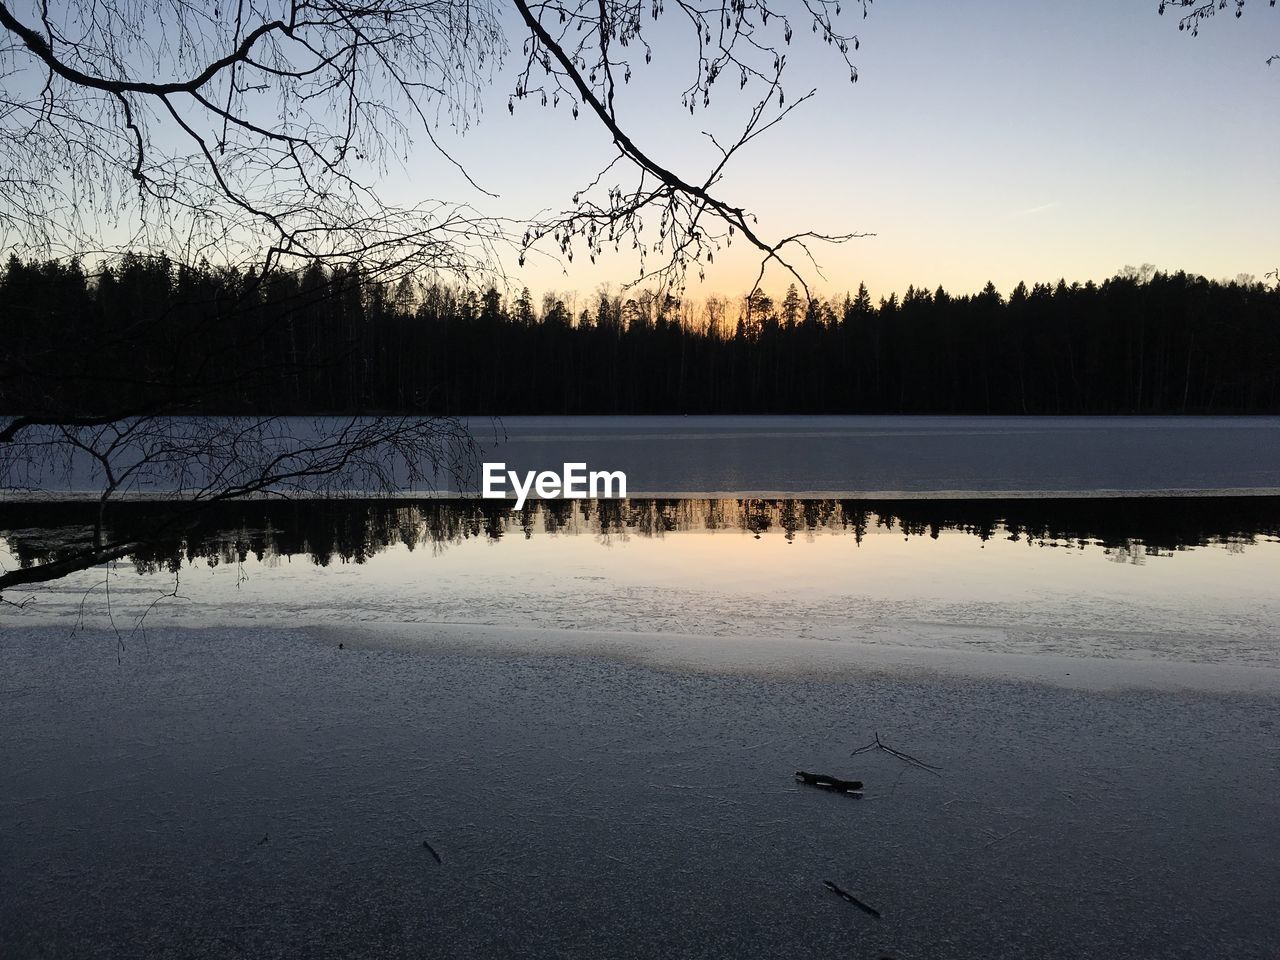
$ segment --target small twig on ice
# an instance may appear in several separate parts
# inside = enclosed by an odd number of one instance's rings
[[[863,901],[848,891],[842,888],[833,882],[828,880],[824,880],[823,885],[846,901],[854,905],[871,916],[877,919],[881,918],[880,912]]]
[[[940,776],[941,767],[927,763],[909,754],[898,750],[883,743],[876,732],[873,741],[852,751],[851,756],[855,756],[867,752],[875,750],[883,751],[911,765],[922,769]]]

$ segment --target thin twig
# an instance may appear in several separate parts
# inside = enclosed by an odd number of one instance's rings
[[[941,767],[923,761],[909,754],[898,750],[883,743],[876,732],[873,741],[852,751],[851,756],[855,756],[869,751],[878,750],[888,753],[912,766],[923,769],[936,775],[940,775]]]

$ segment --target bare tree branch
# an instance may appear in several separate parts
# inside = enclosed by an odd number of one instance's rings
[[[812,300],[808,280],[788,256],[790,247],[802,251],[805,240],[840,242],[867,234],[803,232],[775,242],[763,238],[753,214],[712,194],[732,157],[813,95],[813,90],[787,105],[782,80],[787,58],[780,50],[792,42],[792,21],[767,0],[702,7],[679,1],[675,7],[694,32],[698,47],[694,80],[682,95],[682,106],[691,112],[710,105],[713,84],[729,69],[737,70],[740,90],[759,82],[765,87],[739,135],[728,148],[712,137],[722,156],[705,177],[693,182],[660,162],[627,133],[615,106],[616,76],[629,83],[633,64],[610,51],[641,44],[647,64],[653,52],[643,35],[640,8],[637,4],[584,0],[572,5],[512,0],[531,34],[525,45],[526,63],[509,106],[536,93],[544,106],[567,96],[576,117],[581,103],[605,126],[620,155],[584,190],[575,195],[572,211],[531,226],[522,240],[527,250],[549,235],[567,260],[573,260],[575,241],[583,243],[593,264],[609,245],[619,252],[624,238],[641,259],[638,282],[658,277],[683,290],[686,270],[696,267],[703,276],[705,265],[739,233],[762,256],[757,286],[769,265],[777,265],[797,280]],[[802,4],[814,34],[839,51],[856,82],[857,74],[848,57],[858,43],[856,36],[837,32],[840,3],[816,0]],[[602,176],[621,158],[639,174],[636,186],[626,189],[610,184],[604,199],[597,199]],[[656,240],[645,233],[644,213],[652,209],[658,216]],[[646,269],[646,256],[657,253],[661,264],[654,270]],[[544,83],[534,87],[534,74],[540,73]]]
[[[1161,0],[1158,6],[1158,14],[1163,15],[1168,7],[1185,11],[1178,19],[1179,30],[1188,32],[1192,37],[1199,36],[1199,28],[1205,21],[1226,10],[1230,6],[1236,19],[1243,17],[1246,0]],[[1280,58],[1280,54],[1274,54],[1265,61],[1268,66]],[[1268,0],[1268,6],[1276,7],[1276,0]]]

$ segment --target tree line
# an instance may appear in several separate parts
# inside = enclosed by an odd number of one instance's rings
[[[807,301],[792,287],[779,299],[760,291],[736,300],[713,297],[699,303],[659,292],[599,293],[586,299],[469,289],[405,278],[390,284],[354,265],[256,273],[132,254],[90,272],[78,261],[7,261],[0,278],[0,410],[12,414],[88,417],[101,410],[236,413],[416,412],[452,415],[585,414],[1144,414],[1280,412],[1280,287],[1243,277],[1231,282],[1130,267],[1104,282],[1020,284],[1005,297],[990,283],[977,295],[915,288],[874,301],[864,285],[841,297]]]

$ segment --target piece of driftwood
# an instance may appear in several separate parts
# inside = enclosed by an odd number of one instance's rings
[[[797,782],[827,790],[856,796],[860,796],[863,785],[862,781],[852,780],[845,780],[837,777],[821,774],[810,773],[803,771],[796,771],[795,776]]]
[[[430,853],[437,863],[442,865],[443,861],[440,855],[425,838],[422,842],[422,846]]]
[[[877,919],[881,918],[880,912],[863,901],[848,891],[842,888],[833,882],[825,879],[823,883],[825,887],[846,901],[854,905],[871,916]]]

